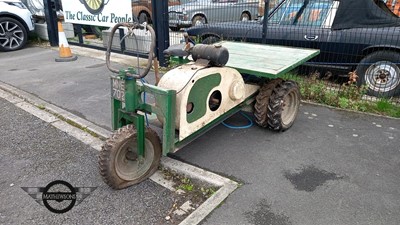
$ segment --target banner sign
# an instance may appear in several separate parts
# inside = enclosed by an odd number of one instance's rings
[[[65,22],[77,24],[91,25],[109,27],[113,27],[115,24],[123,22],[133,22],[132,13],[132,9],[131,0],[62,0],[62,4]]]

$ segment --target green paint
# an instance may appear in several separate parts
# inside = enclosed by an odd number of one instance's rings
[[[120,121],[119,110],[122,109],[122,103],[119,101],[115,99],[112,99],[112,129],[115,130],[116,130],[121,127]]]
[[[137,130],[137,141],[138,151],[138,155],[142,157],[145,157],[144,152],[145,154],[145,129],[144,120],[144,116],[142,115],[137,114],[137,115],[133,117],[136,117],[134,121],[135,121],[135,126]]]
[[[208,97],[211,90],[220,84],[221,80],[221,74],[217,73],[216,74],[212,74],[202,78],[196,81],[190,91],[188,98],[188,103],[192,102],[194,107],[193,108],[192,112],[187,114],[187,122],[190,123],[194,122],[203,117],[206,113],[208,105]]]
[[[167,96],[165,97],[166,101],[164,102],[163,109],[165,113],[164,121],[163,138],[163,155],[166,156],[168,152],[173,152],[174,150],[175,135],[175,131],[176,105],[176,91],[174,90],[169,90]]]
[[[143,84],[135,79],[126,76],[126,70],[121,70],[117,78],[125,80],[125,107],[122,107],[123,103],[117,99],[112,98],[112,126],[114,130],[116,130],[128,124],[133,124],[137,130],[138,134],[137,143],[139,155],[144,156],[145,142],[144,143],[145,129],[145,125],[144,116],[137,113],[140,112],[154,113],[164,118],[163,141],[163,155],[174,151],[175,137],[175,120],[176,114],[175,110],[176,98],[176,90],[168,90],[149,84]],[[141,97],[143,92],[153,95],[156,100],[157,104],[153,105],[143,101]],[[131,73],[135,73],[131,68],[127,69]]]

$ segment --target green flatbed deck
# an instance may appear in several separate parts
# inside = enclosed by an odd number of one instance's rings
[[[234,68],[240,72],[261,77],[274,78],[280,77],[287,72],[301,65],[310,59],[318,55],[320,51],[319,50],[280,46],[238,42],[223,41],[218,43],[227,48],[229,52],[229,59],[226,66]]]

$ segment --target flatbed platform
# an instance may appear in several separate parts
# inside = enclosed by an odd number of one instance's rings
[[[276,78],[301,65],[312,58],[318,55],[320,51],[315,49],[309,49],[292,47],[260,44],[239,42],[223,41],[217,43],[227,48],[229,52],[229,59],[226,65],[228,67],[234,68],[242,73],[259,76],[259,77]]]

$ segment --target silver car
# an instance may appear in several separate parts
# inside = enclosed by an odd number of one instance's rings
[[[27,43],[28,37],[28,33],[34,30],[34,24],[32,18],[32,14],[21,1],[17,0],[0,0],[0,51],[11,51],[20,49],[24,47]]]
[[[171,30],[176,31],[182,28],[201,24],[219,22],[236,21],[243,20],[241,21],[257,19],[259,15],[259,2],[256,0],[191,0],[189,3],[168,7],[169,15],[169,26]]]

